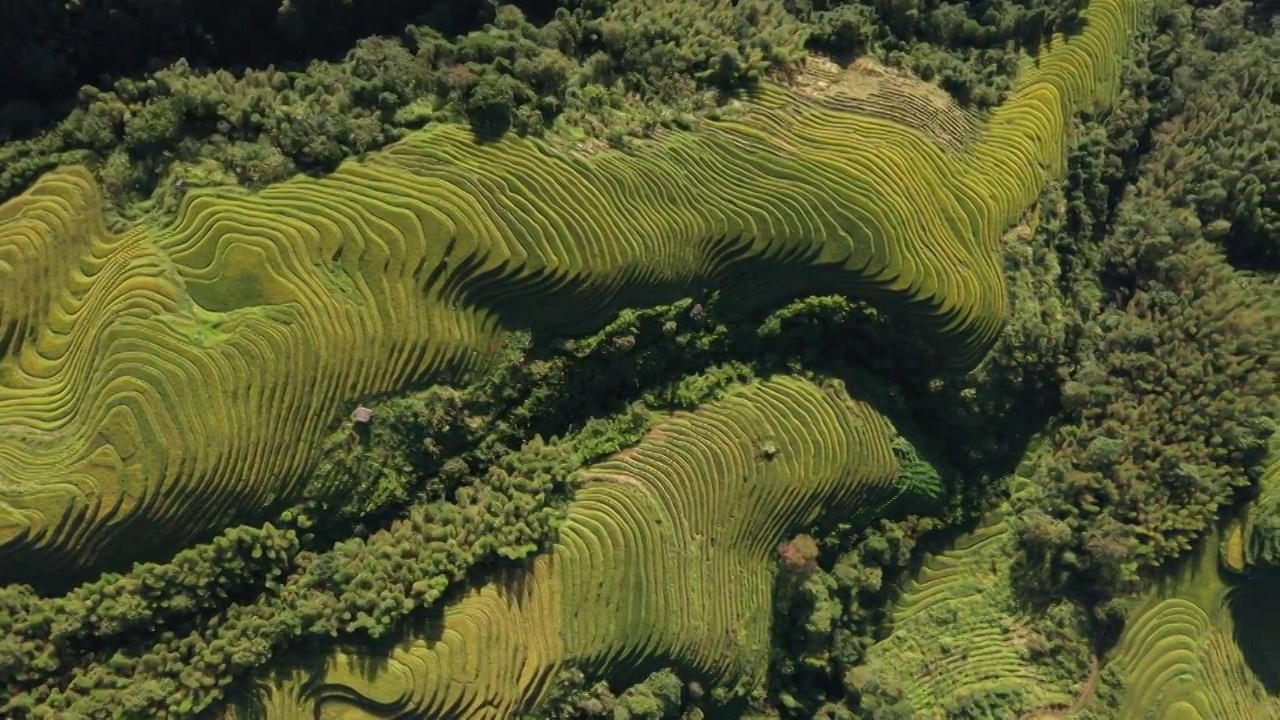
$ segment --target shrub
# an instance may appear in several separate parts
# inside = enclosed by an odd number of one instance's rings
[[[777,549],[778,554],[785,569],[790,572],[797,575],[806,575],[815,569],[819,551],[816,541],[810,536],[806,534],[800,534],[791,540],[780,544]]]

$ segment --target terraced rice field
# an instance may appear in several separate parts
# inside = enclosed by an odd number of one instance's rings
[[[894,498],[899,469],[891,424],[865,403],[851,399],[838,382],[821,387],[799,378],[784,376],[736,388],[720,401],[661,420],[638,445],[590,468],[553,551],[473,592],[446,610],[443,620],[417,627],[386,657],[371,657],[368,648],[333,653],[315,679],[267,685],[254,717],[281,718],[449,717],[498,719],[537,702],[565,662],[595,671],[626,674],[657,658],[711,680],[751,687],[763,682],[769,654],[777,544],[814,525],[834,522]],[[762,455],[766,442],[777,452]]]
[[[1219,720],[1231,718],[1255,718],[1269,720],[1280,717],[1280,623],[1273,606],[1280,593],[1280,582],[1275,579],[1248,580],[1229,587],[1218,572],[1216,544],[1212,544],[1172,582],[1156,591],[1132,614],[1120,641],[1108,660],[1122,670],[1126,695],[1117,720]]]
[[[1159,718],[1178,720],[1216,720],[1220,718],[1280,718],[1280,618],[1274,607],[1280,595],[1280,573],[1271,573],[1267,553],[1271,536],[1262,530],[1268,521],[1254,513],[1259,505],[1267,507],[1280,489],[1280,439],[1271,445],[1272,459],[1262,481],[1262,492],[1245,518],[1208,543],[1178,577],[1152,592],[1132,616],[1111,659],[1125,673],[1127,693],[1120,720]]]
[[[929,557],[920,572],[903,587],[890,617],[891,633],[868,651],[868,665],[893,675],[920,720],[952,717],[947,707],[961,698],[980,698],[989,694],[1018,695],[1026,708],[1071,706],[1078,689],[1073,682],[1055,679],[1031,657],[1028,640],[1033,633],[1030,621],[1013,595],[1010,556],[1016,552],[1016,539],[1009,520],[996,515],[974,532],[959,539],[951,549]]]
[[[1126,38],[1138,15],[1139,0],[1094,0],[1084,33],[1048,48],[1026,72],[1018,92],[957,152],[920,131],[943,121],[928,117],[892,119],[828,106],[782,87],[767,86],[751,97],[745,120],[709,123],[695,133],[673,133],[633,150],[577,158],[542,142],[513,138],[479,148],[460,127],[433,127],[322,179],[296,178],[254,195],[224,190],[192,193],[172,227],[141,225],[119,236],[103,230],[98,191],[84,170],[59,169],[0,210],[0,566],[23,575],[164,553],[200,535],[295,497],[304,485],[324,431],[362,398],[465,376],[492,358],[503,332],[520,326],[553,335],[588,332],[622,307],[667,302],[709,285],[720,288],[729,305],[748,313],[800,295],[841,292],[872,301],[954,365],[970,365],[986,351],[1001,327],[1007,305],[998,262],[1000,235],[1036,197],[1048,174],[1062,171],[1067,118],[1078,109],[1104,105],[1112,95]],[[126,540],[140,532],[152,540],[143,548]]]
[[[799,85],[800,92],[811,96],[822,106],[896,122],[915,129],[946,150],[958,154],[972,148],[980,126],[977,118],[959,106],[954,98],[935,84],[923,83],[902,71],[883,66],[868,58],[860,58],[846,69],[827,59],[816,56],[807,60]]]

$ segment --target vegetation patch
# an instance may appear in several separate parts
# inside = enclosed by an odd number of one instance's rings
[[[1072,29],[1084,4],[1020,0],[995,9],[935,0],[920,3],[765,1],[707,3],[573,0],[538,24],[516,4],[496,4],[489,23],[469,32],[456,33],[488,12],[483,3],[442,4],[400,35],[359,39],[340,61],[317,59],[302,67],[253,62],[304,38],[296,32],[303,27],[322,54],[332,53],[337,38],[369,23],[385,27],[398,11],[408,24],[418,11],[393,1],[367,3],[349,20],[350,7],[261,1],[244,4],[242,19],[229,12],[212,14],[188,2],[167,3],[162,13],[145,4],[116,0],[123,8],[51,7],[4,28],[44,23],[52,37],[68,30],[84,38],[66,48],[152,46],[158,37],[174,46],[153,48],[151,57],[187,57],[148,74],[83,87],[66,117],[42,118],[36,104],[12,103],[0,117],[0,156],[0,200],[19,194],[40,174],[62,164],[87,164],[103,184],[117,226],[152,212],[172,216],[186,192],[197,187],[235,184],[258,188],[300,172],[327,173],[344,159],[384,146],[431,122],[464,121],[482,138],[549,132],[573,147],[618,146],[668,127],[689,127],[706,114],[732,112],[723,101],[774,73],[797,69],[810,47],[850,57],[866,55],[940,83],[964,102],[990,108],[1012,87],[1020,59],[1054,32]],[[44,60],[14,59],[13,66],[50,76],[32,86],[98,73],[114,64],[87,57],[45,57],[51,47],[28,32],[0,45]],[[188,35],[146,30],[161,24],[189,29]],[[237,61],[252,67],[232,71]]]
[[[1021,531],[1030,562],[1049,571],[1051,584],[1069,583],[1092,603],[1135,588],[1141,574],[1187,553],[1243,488],[1257,484],[1278,412],[1275,370],[1267,360],[1280,347],[1280,302],[1273,282],[1235,275],[1209,226],[1226,221],[1195,201],[1190,187],[1172,177],[1185,155],[1184,116],[1215,83],[1199,75],[1212,60],[1200,42],[1233,47],[1237,63],[1249,58],[1264,63],[1261,47],[1269,42],[1238,26],[1231,40],[1196,35],[1244,5],[1234,5],[1189,15],[1172,10],[1162,22],[1173,24],[1151,60],[1168,62],[1167,46],[1182,43],[1191,58],[1166,108],[1158,111],[1136,93],[1162,71],[1154,66],[1130,76],[1132,112],[1171,113],[1173,118],[1151,126],[1151,153],[1135,168],[1141,180],[1127,191],[1068,210],[1068,228],[1078,260],[1097,268],[1096,305],[1081,312],[1082,330],[1071,358],[1062,371],[1062,417],[1048,454],[1035,459],[1034,481],[1019,502]],[[1090,141],[1097,161],[1081,168],[1097,176],[1080,187],[1107,187],[1106,140],[1096,134]],[[1269,108],[1274,97],[1251,100]],[[1260,211],[1269,202],[1253,195]]]
[[[151,46],[152,70],[83,87],[67,116],[14,102],[0,111],[0,296],[0,535],[4,572],[63,585],[0,585],[0,715],[13,718],[253,716],[350,708],[418,715],[443,709],[533,718],[1101,719],[1270,717],[1280,712],[1275,602],[1280,554],[1276,446],[1280,220],[1275,23],[1265,4],[1234,0],[1069,1],[799,0],[700,3],[570,0],[559,6],[456,3],[419,17],[397,3],[246,2],[216,13],[187,2],[19,3],[0,6],[0,55],[58,87],[137,66],[146,43],[59,44],[46,38],[142,38],[174,13],[205,13]],[[81,519],[49,523],[76,498],[13,491],[36,467],[111,500],[117,486],[84,481],[122,468],[169,484],[127,484],[102,536]],[[55,563],[10,563],[45,547],[72,548],[87,569],[141,525],[163,558],[77,584]],[[413,26],[347,46],[363,22]],[[140,496],[165,522],[120,520]],[[259,63],[282,37],[281,56],[315,58],[308,66]],[[255,17],[238,61],[226,31]],[[91,443],[96,454],[68,469],[52,465]]]

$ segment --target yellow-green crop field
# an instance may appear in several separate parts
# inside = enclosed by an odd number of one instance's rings
[[[542,140],[513,137],[478,146],[461,126],[432,126],[321,178],[298,177],[253,194],[233,189],[193,191],[174,223],[107,232],[99,191],[84,168],[58,169],[0,208],[0,562],[29,576],[113,563],[168,550],[301,497],[316,466],[322,438],[361,401],[425,384],[461,381],[491,365],[512,330],[565,337],[593,332],[623,308],[670,302],[710,288],[742,315],[763,312],[800,296],[841,293],[867,302],[956,368],[972,367],[994,343],[1009,310],[1001,264],[1001,239],[1064,169],[1069,119],[1080,110],[1103,110],[1114,96],[1127,43],[1143,12],[1142,0],[1092,0],[1083,32],[1055,40],[1024,67],[1015,94],[981,122],[893,80],[842,95],[839,71],[822,78],[829,91],[766,84],[743,101],[742,113],[618,150],[579,153]],[[885,505],[900,489],[893,425],[852,388],[781,375],[735,387],[719,400],[662,418],[640,443],[588,468],[553,549],[469,592],[435,619],[419,621],[385,652],[347,646],[263,678],[253,700],[230,714],[276,718],[507,717],[544,699],[558,670],[571,666],[619,674],[671,663],[728,686],[759,687],[768,667],[777,543],[816,524]],[[929,709],[965,693],[1008,692],[1037,707],[1071,707],[1082,685],[1049,677],[1027,652],[1007,566],[1013,533],[998,519],[930,561],[898,599],[890,634],[871,654],[901,671],[913,706]],[[1212,550],[1193,573],[1148,597],[1108,661],[1130,682],[1123,718],[1262,718],[1280,715],[1264,683],[1280,680],[1280,656],[1270,655],[1272,677],[1259,679],[1244,663],[1280,626],[1265,602],[1271,581],[1223,582]],[[921,644],[921,635],[946,624],[964,651]],[[1250,534],[1242,553],[1276,553]]]
[[[637,446],[589,468],[553,550],[473,591],[446,610],[440,623],[414,629],[384,657],[363,647],[345,648],[327,658],[312,685],[305,673],[265,687],[252,709],[273,718],[388,716],[502,718],[536,704],[565,663],[625,673],[659,657],[720,683],[754,686],[764,681],[769,656],[776,544],[814,523],[849,515],[892,499],[900,466],[892,451],[893,426],[866,403],[852,399],[838,382],[823,387],[795,377],[781,377],[737,387],[728,396],[692,412],[677,413],[657,423]]]
[[[1048,670],[1049,659],[1035,655],[1036,625],[1014,593],[1011,558],[1016,552],[1014,532],[1009,519],[998,513],[946,551],[928,558],[921,570],[901,588],[889,620],[890,633],[871,648],[868,657],[869,668],[893,678],[920,719],[950,717],[947,707],[965,698],[1001,697],[1006,704],[1016,703],[1029,708],[1071,706],[1086,678],[1084,671],[1077,677],[1057,677]]]
[[[1280,577],[1262,577],[1245,580],[1223,578],[1214,541],[1200,551],[1200,558],[1160,588],[1152,590],[1130,617],[1124,633],[1107,661],[1120,670],[1126,693],[1118,720],[1216,720],[1220,718],[1280,718],[1280,621],[1275,612],[1275,599],[1280,596]]]
[[[431,128],[321,179],[299,177],[258,193],[194,192],[171,227],[139,226],[116,236],[103,228],[98,190],[84,169],[51,172],[23,195],[0,207],[0,478],[0,557],[49,569],[133,557],[128,538],[140,532],[168,547],[298,495],[325,429],[359,400],[414,384],[456,378],[485,365],[510,328],[569,334],[591,330],[623,306],[669,301],[702,286],[716,286],[733,307],[757,310],[800,295],[837,292],[868,299],[961,367],[981,356],[999,332],[1007,304],[997,261],[1001,234],[1034,200],[1048,173],[1062,169],[1066,118],[1076,109],[1103,104],[1112,93],[1126,38],[1139,12],[1136,0],[1097,0],[1083,34],[1043,51],[1012,99],[994,113],[968,151],[950,152],[913,125],[825,106],[777,86],[758,91],[744,120],[711,122],[697,132],[672,134],[633,150],[578,157],[537,140],[514,139],[477,147],[460,127]]]

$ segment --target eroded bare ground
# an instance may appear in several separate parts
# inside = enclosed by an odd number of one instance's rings
[[[800,95],[811,98],[826,106],[858,112],[902,123],[918,130],[949,151],[962,152],[971,142],[976,130],[975,118],[958,104],[953,97],[936,83],[924,81],[907,70],[887,66],[869,57],[861,57],[843,66],[828,56],[812,54],[802,68],[786,76],[786,84]]]

